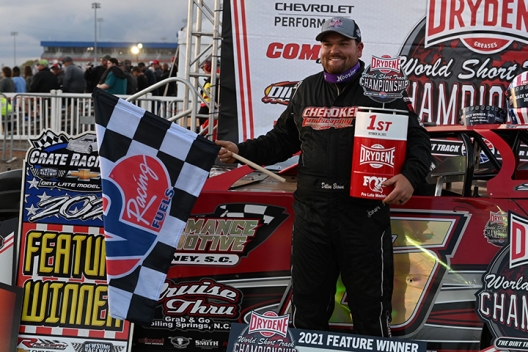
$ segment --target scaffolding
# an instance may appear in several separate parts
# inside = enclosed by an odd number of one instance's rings
[[[207,117],[209,120],[207,135],[211,137],[215,125],[214,121],[218,118],[218,101],[213,97],[218,97],[219,67],[222,36],[221,24],[222,8],[222,0],[189,0],[187,20],[185,53],[180,52],[180,55],[185,54],[184,67],[178,67],[181,73],[183,69],[183,78],[189,82],[200,92],[204,90],[199,78],[210,78],[211,86],[209,97],[211,99],[206,100],[200,95],[201,102],[207,104],[209,108],[209,115],[200,117]],[[201,66],[207,60],[211,60],[211,73],[201,72]],[[193,94],[189,89],[185,89],[183,98],[184,104],[192,103],[189,94]],[[195,128],[196,119],[194,117],[191,122],[191,127]],[[203,38],[211,38],[206,44]],[[184,109],[190,108],[188,104]]]

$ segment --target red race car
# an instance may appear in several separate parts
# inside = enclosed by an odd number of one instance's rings
[[[395,279],[392,322],[393,336],[426,341],[428,350],[445,351],[478,350],[491,345],[490,325],[501,324],[501,316],[491,316],[487,325],[478,317],[486,315],[482,307],[477,307],[477,292],[483,287],[483,276],[498,252],[508,244],[508,211],[528,218],[528,171],[525,167],[528,139],[528,126],[487,124],[472,126],[447,126],[429,127],[436,168],[427,176],[429,195],[415,195],[405,206],[392,206],[392,227],[394,242]],[[293,213],[292,204],[296,182],[294,157],[288,162],[270,167],[287,179],[284,184],[246,166],[232,170],[214,169],[198,199],[175,254],[154,322],[150,328],[135,326],[134,341],[135,347],[150,351],[152,341],[158,341],[156,348],[221,349],[227,345],[229,324],[233,322],[248,323],[251,311],[263,313],[272,309],[279,314],[288,314],[290,302],[290,250]],[[331,329],[350,333],[353,324],[347,305],[347,294],[340,283],[336,295],[336,307],[331,320]],[[519,308],[508,313],[526,323],[526,312],[518,302]],[[518,327],[510,326],[514,334],[523,332],[520,322]],[[504,311],[509,312],[497,302],[494,309]]]

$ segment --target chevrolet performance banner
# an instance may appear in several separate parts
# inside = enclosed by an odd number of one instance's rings
[[[155,309],[180,237],[195,202],[208,176],[219,149],[214,143],[194,133],[101,90],[96,90],[93,94],[95,107],[96,127],[102,181],[107,274],[109,281],[109,295],[110,315],[115,318],[124,319],[144,325],[150,324],[154,317]]]
[[[224,4],[224,18],[229,15],[232,26],[232,53],[222,46],[222,70],[228,82],[229,54],[234,56],[234,88],[222,85],[219,138],[241,141],[261,135],[268,131],[284,109],[296,84],[305,77],[323,70],[318,60],[320,45],[315,39],[324,20],[337,16],[349,17],[357,21],[365,45],[362,58],[366,65],[371,65],[372,57],[401,56],[402,71],[410,81],[407,92],[419,117],[425,122],[441,125],[457,124],[459,110],[467,106],[486,105],[505,107],[504,94],[513,77],[528,69],[528,4],[525,0],[471,1],[420,0],[411,2],[403,0],[385,1],[349,1],[329,0],[294,2],[270,1],[230,0],[230,4]],[[224,33],[230,29],[222,27]]]

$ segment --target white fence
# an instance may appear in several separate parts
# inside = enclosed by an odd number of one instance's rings
[[[3,142],[4,160],[6,156],[6,150],[25,150],[28,141],[38,137],[44,129],[50,129],[56,132],[63,132],[73,136],[86,131],[95,131],[93,99],[90,94],[80,94],[64,93],[59,90],[54,90],[49,93],[0,93],[0,122],[1,130],[0,137]],[[192,87],[189,83],[178,78],[169,78],[150,87],[143,91],[132,96],[118,96],[144,109],[150,111],[163,118],[168,119],[188,128],[196,129],[196,116],[197,105],[201,97]],[[191,93],[191,102],[184,102],[182,98],[172,97],[152,96],[148,91],[171,81],[179,81],[189,88]],[[213,119],[213,114],[208,117]],[[204,135],[206,131],[201,131]]]

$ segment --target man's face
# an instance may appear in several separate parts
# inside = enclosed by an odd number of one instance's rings
[[[358,59],[362,56],[363,42],[357,44],[355,40],[346,37],[337,33],[328,33],[321,42],[320,59],[325,71],[332,74],[338,74],[350,69],[358,62]]]

